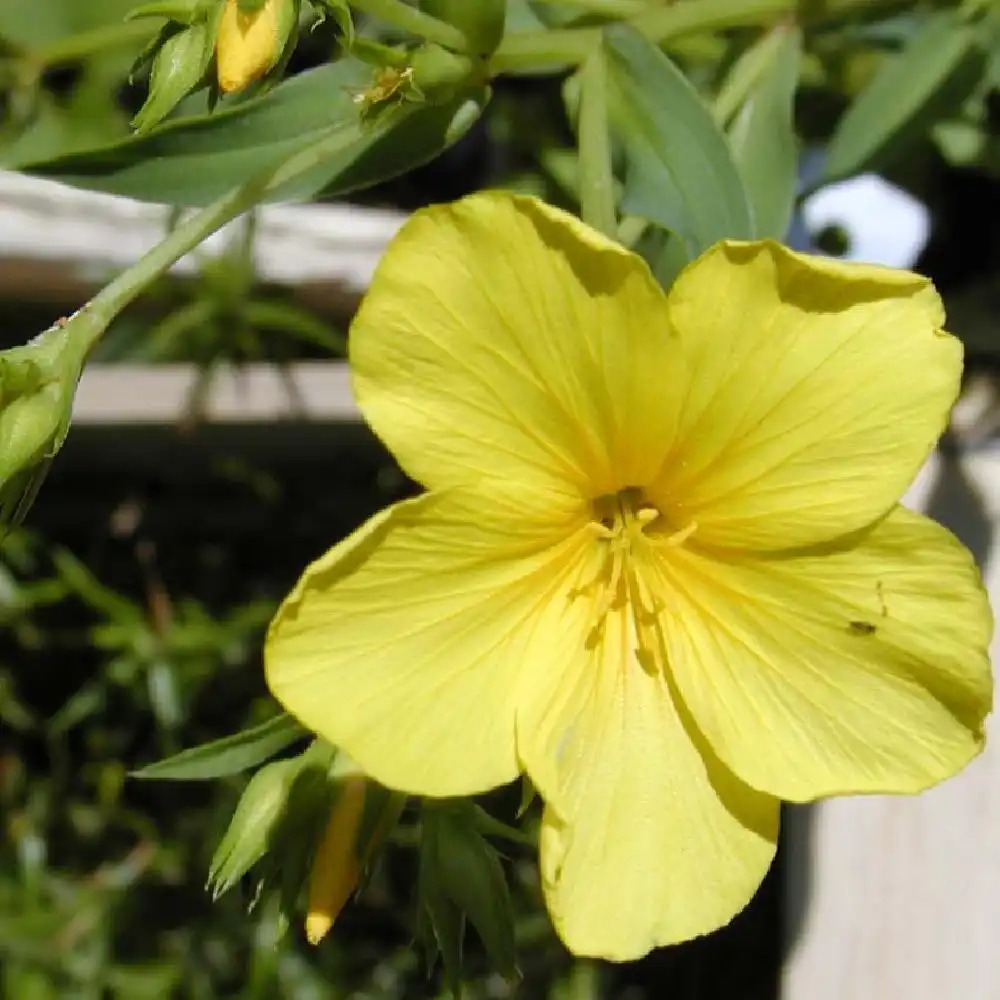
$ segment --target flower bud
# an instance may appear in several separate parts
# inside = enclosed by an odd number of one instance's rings
[[[506,10],[506,0],[420,0],[420,7],[424,12],[456,27],[466,36],[475,55],[486,56],[492,54],[499,45],[504,33]]]
[[[480,81],[481,74],[477,72],[477,62],[467,56],[454,53],[434,43],[427,43],[414,50],[409,63],[409,76],[415,92],[431,103],[445,103],[453,99],[462,88]]]
[[[315,946],[327,934],[351,894],[357,887],[366,868],[399,818],[405,799],[370,780],[345,754],[338,757],[339,784],[327,824],[317,843],[309,879],[308,902],[305,930],[308,941]]]
[[[272,70],[279,62],[288,45],[293,44],[298,25],[300,0],[225,0],[216,42],[217,71],[219,88],[228,93],[240,91]]]
[[[139,133],[151,129],[166,117],[183,98],[200,84],[211,61],[213,50],[213,25],[205,20],[199,20],[167,37],[160,47],[154,59],[150,76],[149,93],[147,99],[133,120],[133,126]]]
[[[338,794],[327,824],[317,846],[309,879],[308,906],[305,922],[306,938],[314,946],[327,934],[350,894],[357,886],[360,876],[360,865],[356,849],[356,839],[364,807],[366,779],[361,775],[353,775],[346,778]]]
[[[292,783],[300,767],[300,757],[276,761],[261,767],[252,777],[241,796],[229,825],[211,861],[207,883],[216,899],[238,882],[264,855],[285,812]]]
[[[27,511],[52,460],[63,443],[70,423],[73,399],[82,364],[79,348],[62,324],[56,324],[25,346],[0,352],[0,524],[18,523]]]

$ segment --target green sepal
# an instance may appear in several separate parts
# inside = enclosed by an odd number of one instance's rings
[[[215,41],[214,25],[207,21],[199,21],[166,39],[154,59],[150,79],[148,98],[132,121],[133,128],[139,133],[147,132],[162,121],[184,97],[202,83],[212,59]]]
[[[459,910],[475,928],[491,960],[504,977],[513,978],[517,975],[513,915],[508,886],[497,851],[487,842],[480,830],[481,818],[474,803],[464,800],[425,800],[422,811],[422,836],[420,860],[421,907],[430,911],[441,907],[441,898],[445,898]]]
[[[260,768],[249,781],[238,803],[228,827],[213,856],[210,866],[207,884],[215,900],[230,889],[264,856],[272,842],[275,830],[284,815],[292,783],[301,765],[301,757],[272,762]]]

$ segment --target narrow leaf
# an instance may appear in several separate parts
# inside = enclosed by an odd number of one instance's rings
[[[905,150],[908,140],[921,135],[938,119],[961,104],[982,76],[986,57],[977,44],[975,31],[955,9],[933,14],[912,37],[900,53],[889,60],[843,116],[830,142],[826,164],[826,180],[847,176],[881,164]]]
[[[730,145],[754,214],[754,229],[756,237],[771,237],[780,240],[786,236],[793,210],[798,178],[798,148],[794,129],[793,108],[801,51],[801,34],[796,30],[778,28],[781,37],[770,61],[738,113],[729,133]]]
[[[608,235],[613,235],[617,228],[615,197],[615,183],[612,165],[607,102],[607,74],[603,49],[596,49],[584,62],[580,71],[580,90],[578,122],[579,172],[581,215],[584,221]]]
[[[749,238],[754,234],[748,201],[726,141],[707,108],[680,70],[658,48],[626,25],[612,25],[603,30],[608,71],[610,112],[614,131],[623,149],[625,161],[625,188],[621,210],[645,218],[677,234],[689,259],[723,238]]]
[[[296,75],[261,97],[244,101],[219,112],[170,121],[143,134],[97,149],[41,161],[15,164],[17,169],[82,188],[181,206],[203,206],[325,137],[340,137],[326,161],[292,186],[274,193],[271,200],[308,197],[324,189],[336,194],[369,186],[426,162],[459,138],[478,116],[488,98],[484,89],[465,94],[443,105],[408,104],[385,108],[379,114],[363,117],[354,97],[372,83],[372,68],[348,56],[335,63]]]
[[[175,755],[147,766],[133,773],[133,777],[154,780],[205,780],[236,774],[261,763],[291,744],[307,735],[307,731],[295,720],[284,712],[266,722],[239,733],[185,750]]]

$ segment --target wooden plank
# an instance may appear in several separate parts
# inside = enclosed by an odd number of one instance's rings
[[[0,170],[0,297],[21,301],[34,296],[47,301],[76,303],[96,291],[109,277],[134,261],[161,240],[170,218],[170,210],[163,206],[77,189],[46,180]],[[340,312],[354,304],[366,287],[379,258],[406,215],[398,211],[343,204],[265,205],[258,210],[254,242],[254,264],[260,281],[294,288],[301,298],[314,306]],[[175,275],[196,275],[204,258],[222,254],[240,238],[243,223],[238,220],[209,237],[195,252],[184,257],[172,268]]]
[[[199,409],[199,422],[210,424],[267,424],[284,421],[354,423],[361,419],[351,391],[347,365],[343,362],[305,362],[280,367],[268,364],[250,364],[238,369],[222,369],[213,375]],[[74,407],[74,427],[182,424],[190,417],[193,397],[200,375],[196,366],[183,364],[151,366],[123,364],[88,366],[80,380]]]

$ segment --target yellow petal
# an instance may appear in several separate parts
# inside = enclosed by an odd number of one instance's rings
[[[256,12],[244,12],[239,9],[238,0],[226,0],[219,26],[216,45],[217,75],[220,89],[227,93],[241,90],[266,73],[275,65],[280,55],[282,29],[280,22],[286,0],[269,0]]]
[[[365,772],[384,785],[416,794],[447,796],[477,792],[512,780],[519,773],[514,746],[515,694],[520,671],[536,669],[535,657],[546,663],[558,653],[544,645],[526,648],[521,638],[537,604],[544,602],[551,574],[557,574],[581,515],[578,503],[559,496],[497,487],[486,497],[462,491],[426,495],[388,508],[308,568],[272,623],[265,646],[266,680],[277,699],[309,728],[346,751]]]
[[[700,541],[732,547],[777,548],[814,544],[865,527],[896,503],[941,432],[958,389],[962,352],[960,342],[942,331],[942,304],[928,281],[914,274],[867,265],[843,263],[796,254],[773,243],[726,243],[715,246],[681,274],[669,296],[669,312],[684,358],[676,442],[650,498],[679,526],[697,521]]]
[[[992,703],[992,682],[987,648],[992,629],[991,610],[969,553],[947,531],[922,516],[898,507],[869,533],[843,547],[758,558],[700,554],[689,547],[664,554],[664,576],[671,591],[664,628],[671,670],[690,712],[721,759],[752,786],[785,799],[802,801],[833,794],[877,792],[915,793],[955,773],[979,752],[983,744],[983,721]]]
[[[350,332],[350,355],[356,392],[363,414],[409,475],[430,488],[466,483],[485,474],[522,482],[566,482],[593,497],[648,480],[660,466],[669,437],[663,421],[673,417],[660,380],[650,374],[665,372],[671,350],[665,297],[640,259],[566,214],[530,198],[482,192],[450,205],[421,210],[405,225],[385,255]]]
[[[777,835],[779,802],[747,787],[717,761],[674,694],[667,674],[644,670],[635,654],[636,641],[627,611],[617,609],[606,618],[602,640],[586,649],[586,628],[553,613],[548,625],[565,655],[545,670],[524,675],[517,722],[519,755],[546,803],[541,839],[541,866],[545,896],[555,927],[568,948],[576,954],[622,960],[637,958],[655,947],[689,939],[723,926],[750,901],[771,862]]]

